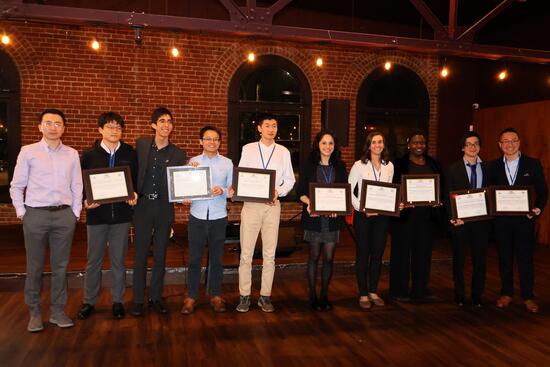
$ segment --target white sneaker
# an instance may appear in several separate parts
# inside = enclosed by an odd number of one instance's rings
[[[368,297],[371,302],[376,306],[381,307],[385,305],[385,303],[383,299],[379,297],[376,293],[369,293]]]
[[[50,316],[49,322],[56,325],[61,328],[68,328],[74,326],[74,325],[73,321],[63,312]]]
[[[44,328],[42,321],[41,315],[39,314],[37,315],[31,315],[30,320],[28,324],[27,330],[30,332],[38,332],[43,330]]]

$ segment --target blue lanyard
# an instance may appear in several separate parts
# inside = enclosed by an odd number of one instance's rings
[[[504,158],[505,162],[506,172],[509,179],[509,182],[511,186],[514,185],[516,179],[518,174],[519,168],[519,160],[514,174],[513,176],[512,174],[509,167],[507,162]]]
[[[377,176],[376,171],[374,167],[374,165],[372,161],[370,161],[373,172],[375,180],[376,181],[380,181],[381,177],[381,171],[379,176]]]
[[[327,165],[328,171],[328,176],[327,174],[324,166],[320,164],[319,165],[319,166],[323,175],[325,183],[329,184],[333,182],[332,181],[333,167],[329,165],[328,167]]]
[[[265,163],[264,165],[264,161],[260,145],[259,141],[258,143],[258,147],[262,163],[263,169],[267,169],[267,167],[268,167],[274,152],[276,147],[276,143],[275,143],[268,160],[266,165]]]

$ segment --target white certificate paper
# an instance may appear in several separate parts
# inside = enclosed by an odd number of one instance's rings
[[[263,174],[247,172],[238,172],[238,182],[236,196],[247,197],[260,198],[264,198],[269,200],[270,196],[270,174]]]
[[[100,200],[128,196],[128,193],[125,175],[125,171],[119,171],[117,172],[90,174],[89,177],[93,200]]]
[[[528,212],[529,210],[528,190],[495,190],[495,204],[497,212]]]
[[[373,185],[367,185],[366,188],[367,189],[365,197],[365,209],[378,210],[391,212],[395,211],[396,198],[397,192],[397,188]]]
[[[208,179],[206,170],[195,170],[191,169],[189,170],[173,171],[173,180],[174,196],[179,197],[187,197],[208,195]]]
[[[478,193],[474,193],[459,195],[455,197],[457,216],[458,219],[471,218],[471,217],[484,216],[488,215],[488,211],[485,196],[485,192],[480,192]]]
[[[335,188],[315,187],[315,206],[314,211],[343,212],[347,210],[346,205],[346,188]]]
[[[436,202],[436,180],[432,178],[420,178],[418,179],[406,179],[407,201],[410,202]]]

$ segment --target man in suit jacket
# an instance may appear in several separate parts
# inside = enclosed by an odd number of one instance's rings
[[[534,300],[533,286],[534,280],[534,264],[533,259],[534,247],[536,242],[534,218],[540,215],[546,203],[548,196],[548,190],[542,166],[539,160],[520,154],[520,138],[518,132],[512,128],[507,128],[499,134],[499,146],[503,153],[502,157],[491,162],[490,171],[490,181],[491,185],[521,186],[530,185],[534,187],[535,195],[535,204],[529,215],[523,216],[496,217],[495,222],[495,231],[499,253],[499,264],[502,287],[501,296],[497,301],[497,307],[502,308],[508,307],[512,301],[513,291],[513,263],[515,254],[520,280],[521,293],[526,309],[530,312],[538,312],[539,307]]]
[[[484,291],[486,270],[486,254],[490,225],[489,221],[478,221],[465,223],[462,219],[451,219],[452,228],[453,272],[455,295],[455,301],[458,306],[464,306],[465,300],[464,266],[466,250],[469,246],[472,259],[472,280],[471,291],[472,303],[478,307],[482,307],[482,295]],[[487,165],[481,161],[479,154],[481,146],[481,138],[476,132],[467,132],[460,141],[464,155],[461,159],[453,163],[447,171],[445,178],[446,195],[445,200],[447,211],[451,217],[450,192],[459,190],[476,189],[486,186],[488,177]]]
[[[139,138],[136,142],[136,150],[138,161],[137,192],[139,196],[134,215],[135,237],[135,258],[133,278],[133,306],[131,312],[135,317],[143,315],[144,293],[146,278],[147,257],[152,236],[153,238],[153,265],[149,293],[149,306],[157,313],[166,314],[168,310],[162,300],[164,280],[166,251],[174,218],[173,204],[168,201],[167,175],[166,168],[170,166],[179,166],[184,164],[186,154],[168,140],[173,128],[173,115],[167,108],[159,107],[153,111],[151,118],[151,126],[155,132],[155,136]]]

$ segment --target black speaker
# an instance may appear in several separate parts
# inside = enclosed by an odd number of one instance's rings
[[[338,139],[341,146],[348,146],[349,131],[349,121],[350,101],[347,99],[326,99],[322,101],[321,120],[322,127],[333,131]]]

